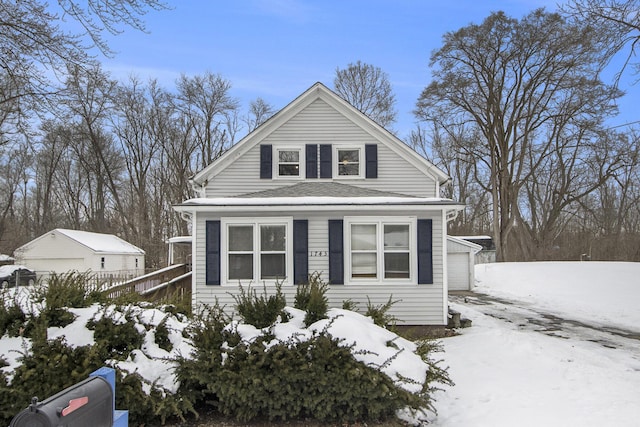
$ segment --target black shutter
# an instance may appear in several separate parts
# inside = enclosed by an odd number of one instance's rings
[[[260,179],[272,179],[272,145],[260,145]]]
[[[332,178],[332,146],[329,144],[320,145],[320,178]]]
[[[432,256],[433,252],[432,245],[432,219],[417,219],[417,245],[418,267],[418,284],[433,284],[433,260]]]
[[[366,178],[378,178],[378,159],[377,144],[365,144],[366,169]]]
[[[294,262],[294,284],[302,284],[307,283],[308,279],[308,220],[293,220],[293,240]]]
[[[221,224],[219,220],[214,221],[206,221],[206,285],[220,285],[220,261],[221,263],[220,254],[220,230]]]
[[[343,242],[343,220],[328,220],[329,248],[329,280],[330,284],[344,284],[344,265]]]
[[[306,170],[306,178],[318,178],[317,151],[317,144],[308,144],[305,146]]]

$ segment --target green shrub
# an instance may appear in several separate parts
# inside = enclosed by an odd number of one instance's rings
[[[265,284],[263,294],[258,296],[255,290],[250,287],[247,291],[241,286],[239,295],[232,295],[236,303],[236,310],[246,324],[250,324],[260,329],[270,326],[277,321],[279,317],[284,321],[289,318],[284,310],[286,303],[286,299],[281,290],[281,283],[277,283],[275,287],[275,294],[269,295]]]
[[[138,332],[132,319],[127,316],[125,322],[116,322],[112,319],[108,317],[103,317],[98,320],[90,320],[87,324],[87,328],[94,331],[94,339],[97,345],[102,347],[107,351],[111,358],[122,359],[126,358],[132,350],[140,348],[144,340],[144,335]]]
[[[235,346],[240,342],[239,337],[225,329],[230,320],[216,300],[215,305],[205,307],[196,316],[184,333],[190,340],[194,348],[193,355],[182,355],[178,360],[178,366],[176,370],[176,376],[180,384],[179,394],[191,402],[202,402],[206,400],[212,405],[215,398],[210,389],[214,383],[218,381],[223,359],[223,346],[228,345]]]
[[[50,277],[46,288],[45,301],[47,310],[53,310],[65,307],[74,308],[79,308],[86,307],[99,300],[99,293],[94,292],[90,285],[92,277],[89,273],[81,273],[73,272],[58,274],[54,274]]]
[[[318,321],[327,317],[328,305],[328,301],[326,294],[328,288],[328,284],[322,281],[320,277],[320,273],[316,272],[309,276],[308,282],[297,287],[294,303],[295,308],[305,311],[306,315],[304,321],[306,327]]]
[[[375,421],[394,417],[396,410],[407,406],[419,408],[426,400],[419,395],[412,394],[396,386],[391,379],[379,371],[356,360],[351,353],[351,347],[345,346],[338,340],[321,331],[308,341],[298,342],[294,340],[279,343],[266,348],[264,336],[250,343],[243,342],[232,349],[220,369],[217,380],[209,385],[209,392],[216,396],[216,408],[224,415],[234,417],[240,421],[245,422],[258,418],[267,418],[271,420],[305,419],[310,418],[321,422],[344,423]]]
[[[161,348],[168,352],[172,350],[173,346],[169,338],[169,331],[166,325],[167,320],[169,316],[167,314],[163,319],[156,327],[155,334],[155,343]]]
[[[357,309],[358,303],[350,299],[346,299],[348,300],[344,300],[342,304],[342,309],[357,312]]]
[[[368,297],[367,309],[365,313],[365,316],[371,317],[376,325],[394,331],[396,328],[397,318],[393,315],[389,314],[389,311],[393,305],[400,301],[398,300],[392,301],[392,297],[391,295],[386,303],[376,306],[373,305]]]

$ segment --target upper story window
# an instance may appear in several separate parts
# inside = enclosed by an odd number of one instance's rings
[[[352,177],[359,178],[363,176],[362,150],[359,148],[352,148],[354,147],[344,148],[338,147],[335,151],[335,162],[334,177]]]
[[[297,149],[277,149],[278,156],[277,175],[280,177],[301,177],[301,150]]]

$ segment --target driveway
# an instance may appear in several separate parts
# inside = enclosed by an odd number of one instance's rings
[[[449,301],[455,305],[470,306],[488,316],[516,325],[519,329],[535,331],[550,336],[565,340],[577,340],[597,343],[607,348],[627,350],[636,356],[640,361],[640,324],[637,330],[622,329],[608,325],[587,323],[564,317],[558,313],[547,312],[523,301],[504,299],[477,292],[463,291],[450,292]]]

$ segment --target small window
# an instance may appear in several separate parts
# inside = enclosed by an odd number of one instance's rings
[[[105,257],[101,257],[101,269],[104,269],[105,267]]]
[[[298,177],[301,175],[300,170],[300,156],[300,150],[278,150],[278,176],[283,177]]]
[[[135,258],[135,268],[137,269],[139,266],[138,260],[139,259]]]
[[[338,177],[352,177],[357,178],[362,176],[362,172],[361,162],[362,158],[361,149],[357,148],[337,148],[335,151],[335,161],[334,174]]]

